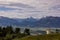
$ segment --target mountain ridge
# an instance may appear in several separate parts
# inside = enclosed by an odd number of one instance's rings
[[[38,20],[32,17],[23,19],[19,18],[11,18],[0,16],[0,26],[1,26],[5,25],[3,26],[12,25],[24,27],[29,27],[27,26],[32,27],[60,27],[60,17],[56,17],[50,16],[44,17],[40,19],[38,19]]]

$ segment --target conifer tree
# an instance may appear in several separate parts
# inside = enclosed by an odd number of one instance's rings
[[[24,34],[30,35],[30,29],[25,28],[27,29],[24,30]]]

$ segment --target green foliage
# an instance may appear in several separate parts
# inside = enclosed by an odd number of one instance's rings
[[[20,32],[20,28],[15,28],[15,31],[14,31],[12,26],[8,26],[6,27],[2,27],[4,28],[0,27],[0,40],[60,40],[60,34],[58,30],[56,28],[56,33],[49,34],[37,35],[33,35],[35,36],[30,35],[30,29],[28,29],[26,28],[23,33]]]
[[[20,28],[15,28],[15,33],[17,33],[15,34],[20,33]]]
[[[15,29],[14,31],[12,26],[8,26],[6,27],[0,27],[0,40],[11,40],[17,38],[21,38],[26,36],[28,35],[20,32],[20,28],[15,28]],[[28,28],[27,33],[29,30]]]
[[[60,30],[58,29],[56,29],[56,33],[59,33]]]
[[[13,33],[13,27],[11,26],[7,26],[6,29],[6,33],[10,33],[9,34]]]
[[[30,35],[30,29],[25,28],[27,29],[24,30],[24,34]]]

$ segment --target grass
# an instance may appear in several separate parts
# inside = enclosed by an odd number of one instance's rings
[[[33,36],[29,35],[31,36],[27,36],[22,38],[16,38],[12,40],[60,40],[60,33],[56,33],[54,34],[50,34],[46,35],[48,34],[43,35],[39,35]]]

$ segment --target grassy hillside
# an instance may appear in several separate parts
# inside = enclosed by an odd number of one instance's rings
[[[60,33],[56,33],[58,34],[53,34],[45,35],[41,35],[33,36],[29,36],[21,38],[16,38],[12,40],[60,40]]]

